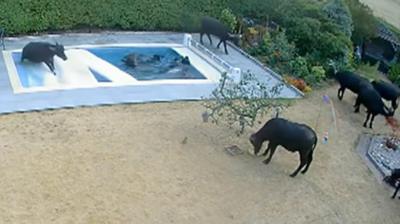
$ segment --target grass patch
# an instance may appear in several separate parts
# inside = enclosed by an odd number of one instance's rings
[[[400,15],[399,13],[400,9],[400,5],[399,0],[361,0],[361,2],[368,5],[373,11],[375,16],[378,17],[382,18],[386,21],[399,29],[400,29]]]
[[[375,79],[379,80],[382,79],[380,74],[378,70],[379,63],[373,66],[367,63],[360,63],[362,64],[358,65],[355,72],[358,74],[359,74],[370,80]]]

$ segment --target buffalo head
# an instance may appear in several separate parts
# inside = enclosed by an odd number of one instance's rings
[[[239,46],[241,38],[242,38],[242,35],[240,34],[227,34],[229,35],[229,39],[237,46]]]
[[[52,45],[50,46],[50,50],[54,52],[55,54],[56,55],[64,60],[64,61],[68,59],[67,58],[64,52],[64,46],[57,43],[55,44],[57,45]]]
[[[252,134],[249,139],[251,144],[253,145],[254,149],[254,154],[257,156],[261,148],[263,142],[259,140],[255,134]]]

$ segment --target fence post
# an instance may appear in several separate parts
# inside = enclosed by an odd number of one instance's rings
[[[184,34],[184,37],[183,44],[188,47],[191,47],[192,43],[191,44],[193,37],[192,39],[192,35],[190,34]]]

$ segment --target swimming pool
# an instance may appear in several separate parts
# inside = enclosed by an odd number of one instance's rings
[[[163,47],[155,47],[151,48],[145,47],[103,47],[101,48],[86,48],[89,52],[115,66],[121,70],[131,75],[138,80],[149,80],[172,79],[206,79],[196,68],[191,65],[184,65],[180,63],[185,56],[179,54],[171,48]],[[132,58],[135,62],[135,66],[129,65],[123,60],[126,58]]]
[[[69,59],[64,61],[56,56],[54,58],[55,70],[58,75],[53,75],[44,63],[32,63],[28,61],[20,62],[21,54],[21,50],[17,50],[4,53],[7,67],[14,93],[57,90],[64,89],[106,87],[129,85],[147,85],[164,83],[171,84],[189,84],[214,83],[218,82],[221,72],[215,65],[212,65],[190,49],[183,45],[177,44],[127,44],[123,45],[91,45],[71,46],[66,48],[65,53]],[[134,67],[123,61],[129,56],[134,56],[136,65]],[[189,58],[190,63],[182,63],[185,57]]]

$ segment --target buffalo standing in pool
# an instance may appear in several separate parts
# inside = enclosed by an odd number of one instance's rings
[[[64,46],[57,43],[54,45],[47,42],[29,42],[23,49],[22,53],[21,62],[23,62],[25,58],[34,63],[39,63],[44,62],[49,68],[54,75],[56,75],[54,64],[54,55],[56,55],[61,58],[65,61],[67,58],[64,52]]]
[[[292,152],[298,151],[300,155],[300,166],[289,176],[295,177],[301,169],[305,166],[304,170],[302,170],[302,174],[306,173],[313,159],[313,152],[317,144],[317,135],[311,128],[306,125],[293,122],[280,118],[273,118],[268,121],[259,131],[251,135],[250,141],[254,148],[254,153],[257,155],[261,148],[264,141],[269,141],[268,147],[263,155],[266,156],[270,150],[271,151],[269,157],[264,161],[265,165],[269,163],[277,147],[280,145]]]
[[[147,65],[157,63],[159,63],[161,59],[161,56],[156,54],[151,56],[138,54],[132,53],[131,53],[127,55],[121,60],[128,66],[134,68],[140,65]]]

